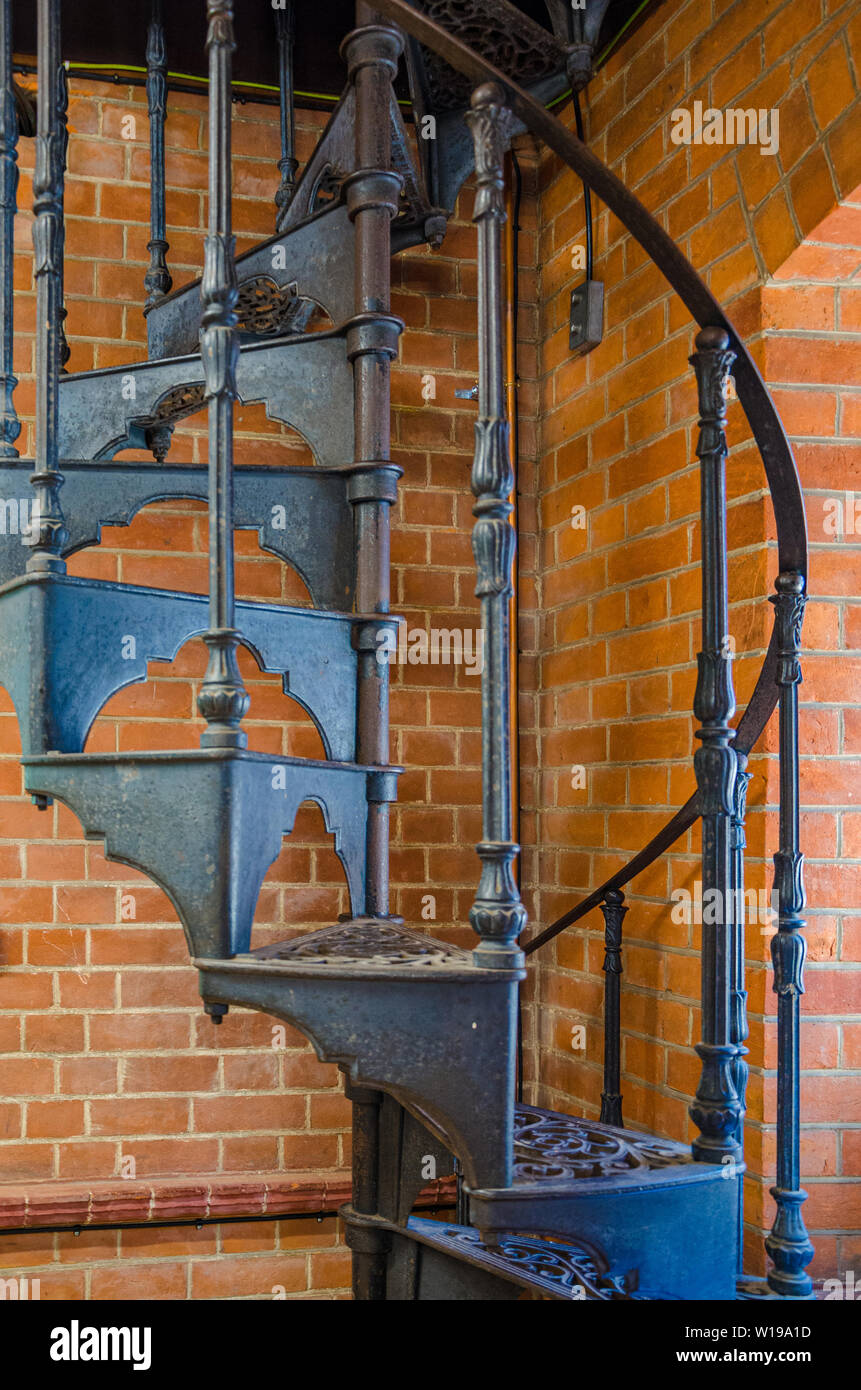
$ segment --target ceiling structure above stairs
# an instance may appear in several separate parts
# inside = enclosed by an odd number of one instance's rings
[[[149,361],[115,369],[61,376],[66,82],[61,60],[74,42],[103,53],[114,37],[113,7],[79,3],[63,44],[59,0],[38,0],[40,69],[35,224],[38,335],[35,511],[28,546],[2,552],[0,672],[21,722],[25,787],[42,807],[61,799],[111,859],[137,867],[165,889],[183,924],[206,1010],[217,1022],[232,1004],[261,1010],[297,1026],[345,1074],[354,1115],[353,1198],[344,1211],[359,1300],[506,1299],[523,1294],[601,1300],[737,1297],[745,1076],[742,921],[704,928],[702,1076],[691,1114],[699,1132],[693,1148],[622,1129],[616,1054],[609,1036],[603,1121],[586,1121],[515,1104],[518,987],[526,972],[511,820],[508,630],[515,534],[510,522],[512,475],[502,376],[501,228],[504,153],[515,129],[530,128],[595,188],[666,274],[701,327],[692,361],[699,388],[704,635],[695,708],[699,723],[698,794],[681,827],[703,817],[703,883],[726,895],[743,886],[744,757],[779,699],[784,799],[778,869],[781,911],[773,955],[779,990],[781,1115],[770,1294],[803,1298],[811,1290],[798,1180],[798,1004],[803,958],[797,813],[796,697],[806,550],[795,467],[774,407],[743,345],[694,270],[648,213],[542,104],[568,82],[568,52],[531,4],[512,9],[504,0],[389,0],[328,7],[340,28],[349,83],[309,164],[298,172],[291,143],[291,102],[310,44],[308,5],[280,33],[283,150],[277,234],[239,259],[233,256],[230,123],[232,74],[273,49],[251,3],[140,7],[148,43],[153,188],[148,299]],[[389,763],[388,672],[378,646],[395,625],[389,597],[389,516],[400,472],[389,457],[390,370],[403,324],[390,311],[391,257],[406,246],[438,241],[463,179],[476,172],[479,370],[473,545],[487,654],[483,675],[483,816],[471,953],[406,928],[388,907],[388,819],[401,769]],[[775,636],[754,697],[737,729],[726,635],[726,376],[734,359],[737,388],[760,446],[778,511],[780,559]],[[210,610],[192,595],[68,577],[65,557],[156,498],[207,496],[210,522]],[[171,293],[164,181],[164,125],[171,32],[207,48],[209,85],[209,222],[199,283]],[[85,750],[88,728],[109,696],[198,633],[210,652],[198,706],[206,725],[199,750],[97,755]],[[305,799],[320,805],[350,886],[350,918],[275,946],[251,950],[251,926],[262,881]],[[236,658],[241,643],[307,708],[325,741],[325,759],[276,758],[249,750],[242,725],[248,702]],[[8,331],[1,483],[31,466],[17,457],[11,352],[15,134],[11,96],[12,3],[1,0],[4,203],[2,286]],[[306,577],[315,607],[302,610],[235,600],[233,537],[236,527],[257,529],[262,544]],[[305,436],[316,466],[234,470],[233,405],[254,399]],[[428,1151],[462,1174],[459,1221],[434,1226],[411,1215]],[[405,71],[416,110],[452,133],[444,158],[413,161],[393,89]],[[172,424],[201,407],[209,413],[209,473],[169,462]],[[608,977],[618,971],[624,874],[598,894],[607,920]],[[151,448],[153,464],[128,466],[113,456],[131,443]],[[128,52],[131,7],[125,7],[111,62]],[[138,634],[135,664],[117,660],[118,640]],[[286,506],[287,529],[269,526],[275,505]],[[311,332],[311,313],[325,313],[331,326]],[[180,47],[179,60],[196,72],[201,60]],[[133,401],[120,388],[129,372],[137,379]],[[13,37],[19,52],[32,38],[25,25]],[[462,76],[444,81],[442,62]]]

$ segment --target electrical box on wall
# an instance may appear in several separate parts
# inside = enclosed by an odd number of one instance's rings
[[[590,351],[601,342],[603,334],[603,317],[604,289],[603,282],[589,279],[585,281],[571,292],[569,327],[569,349],[574,356],[585,354]]]

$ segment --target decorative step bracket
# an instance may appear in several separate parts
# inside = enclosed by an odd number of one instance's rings
[[[134,866],[158,883],[169,896],[185,928],[191,954],[198,957],[225,957],[248,950],[254,913],[263,878],[280,851],[283,836],[291,832],[300,803],[311,800],[320,807],[346,875],[353,914],[362,914],[365,896],[365,841],[369,803],[395,800],[398,769],[269,756],[241,749],[219,747],[180,752],[125,754],[49,754],[23,758],[26,791],[58,799],[68,806],[81,822],[87,838],[104,840],[106,858]]]

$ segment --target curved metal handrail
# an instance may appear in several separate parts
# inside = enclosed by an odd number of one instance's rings
[[[374,0],[374,8],[476,83],[493,82],[502,86],[507,104],[526,127],[558,155],[609,207],[664,275],[700,327],[721,327],[727,331],[736,360],[733,372],[738,396],[762,459],[775,515],[779,569],[807,575],[807,536],[801,484],[790,445],[769,392],[751,356],[723,309],[677,245],[631,191],[566,127],[512,79],[405,0]],[[699,793],[695,793],[650,842],[602,885],[522,948],[528,955],[600,903],[608,890],[622,887],[666,851],[699,817]],[[777,649],[774,631],[751,697],[736,726],[735,748],[748,754],[762,733],[777,702]]]

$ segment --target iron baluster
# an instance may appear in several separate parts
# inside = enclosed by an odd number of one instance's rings
[[[294,89],[294,67],[295,16],[293,0],[285,0],[285,6],[274,10],[279,59],[280,116],[281,155],[278,163],[280,182],[275,196],[276,214],[276,230],[279,234],[285,230],[288,209],[295,190],[295,178],[298,167],[295,150]]]
[[[736,759],[729,722],[735,708],[728,634],[728,592],[726,538],[726,379],[735,355],[729,349],[729,335],[724,329],[705,327],[696,336],[696,350],[690,359],[697,376],[700,421],[697,451],[701,469],[702,610],[702,649],[699,654],[694,712],[701,725],[696,734],[702,742],[693,759],[702,808],[702,1042],[695,1048],[702,1062],[701,1080],[690,1113],[700,1132],[692,1147],[695,1159],[715,1163],[737,1160],[740,1155],[738,1136],[741,1107],[732,1079],[736,1051],[731,1036],[729,975],[732,952],[728,905],[731,880],[730,830],[736,773]]]
[[[2,337],[0,341],[0,457],[15,458],[20,454],[14,445],[21,428],[13,402],[13,394],[17,381],[14,371],[14,223],[17,207],[18,168],[17,163],[18,127],[12,68],[12,17],[11,0],[2,0],[0,7],[0,157],[0,194],[2,262],[0,269],[0,314],[2,318]]]
[[[61,218],[64,218],[64,177],[67,164],[68,138],[68,79],[67,70],[58,51],[57,94],[57,104],[59,120],[59,140],[56,147],[56,157],[57,161],[56,182],[59,192]],[[67,317],[64,296],[64,254],[60,257],[59,272],[59,330],[58,334],[59,368],[62,374],[66,374],[66,365],[71,355],[65,332],[65,324]],[[65,246],[65,229],[63,235],[63,251]]]
[[[605,954],[602,968],[605,974],[604,1017],[604,1074],[600,1120],[607,1124],[622,1127],[622,1097],[620,1087],[620,986],[622,973],[621,952],[623,919],[628,910],[624,903],[624,892],[611,889],[607,893],[601,907],[605,923]]]
[[[472,476],[475,523],[472,539],[485,640],[485,660],[482,675],[482,751],[483,829],[477,850],[482,866],[476,899],[470,911],[470,922],[481,940],[473,955],[477,964],[493,968],[512,968],[524,963],[516,939],[527,921],[512,869],[519,847],[512,839],[510,735],[509,617],[516,538],[510,521],[513,480],[503,382],[501,276],[501,227],[505,218],[503,161],[512,122],[501,87],[491,82],[475,89],[466,118],[473,136],[477,185],[474,219],[478,226],[479,414],[475,429],[476,444]]]
[[[747,992],[745,988],[745,935],[746,917],[744,851],[746,846],[745,821],[747,789],[752,776],[746,771],[748,755],[736,749],[737,767],[731,826],[732,910],[733,937],[730,976],[731,1041],[736,1049],[732,1065],[732,1079],[740,1104],[738,1139],[741,1160],[744,1155],[744,1120],[749,1067],[745,1060],[749,1050],[744,1044],[749,1035],[747,1012]],[[738,1196],[738,1273],[743,1274],[743,1183],[739,1182]]]
[[[165,35],[162,19],[162,0],[152,0],[151,19],[147,35],[146,56],[147,74],[146,79],[150,140],[150,239],[146,245],[150,255],[150,264],[145,276],[144,284],[146,292],[145,313],[172,290],[172,278],[167,268],[166,257],[169,247],[166,237],[165,150],[165,126],[167,106],[167,61]]]
[[[767,1274],[768,1285],[779,1295],[804,1298],[812,1295],[812,1282],[805,1269],[815,1252],[807,1234],[801,1210],[807,1195],[800,1185],[800,996],[804,992],[803,973],[806,950],[802,912],[805,905],[802,856],[799,841],[798,686],[801,682],[800,639],[806,598],[804,577],[798,572],[779,573],[773,598],[778,649],[780,830],[778,851],[774,854],[774,886],[778,896],[778,929],[771,942],[777,1010],[778,1046],[777,1071],[777,1181],[771,1192],[777,1204],[776,1220],[764,1244],[774,1266]]]
[[[231,211],[231,73],[234,44],[232,0],[207,0],[209,75],[209,230],[206,238],[202,293],[201,349],[209,408],[209,552],[210,628],[203,638],[209,649],[209,660],[198,698],[198,709],[208,726],[201,738],[202,747],[245,747],[248,739],[239,726],[249,704],[239,671],[236,652],[239,636],[234,626],[235,610],[233,535],[233,406],[236,395],[236,370],[239,348],[235,309],[238,293],[235,269]]]
[[[61,62],[60,0],[38,0],[37,21],[38,75],[36,156],[35,160],[33,240],[37,322],[36,351],[35,465],[30,479],[35,491],[30,539],[34,551],[27,561],[27,571],[64,573],[66,568],[61,552],[67,536],[58,493],[64,479],[58,470],[58,407],[62,333],[63,189],[66,74]]]

